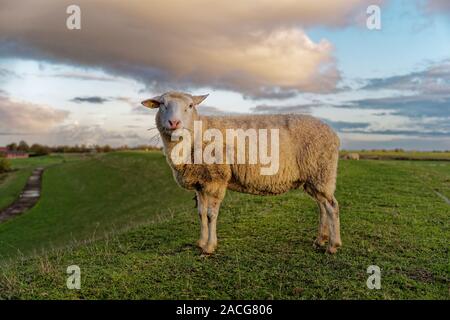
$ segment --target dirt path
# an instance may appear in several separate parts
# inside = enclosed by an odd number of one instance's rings
[[[36,204],[40,197],[41,189],[42,175],[45,168],[37,168],[33,170],[33,171],[19,197],[15,202],[5,209],[0,212],[0,223],[5,221],[14,216],[19,215],[23,213],[31,208]]]

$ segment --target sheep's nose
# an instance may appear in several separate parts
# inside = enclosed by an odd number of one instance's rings
[[[170,130],[171,129],[176,129],[180,127],[181,121],[179,120],[168,120]]]

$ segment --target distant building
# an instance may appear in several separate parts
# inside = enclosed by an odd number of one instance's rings
[[[30,157],[29,156],[29,154],[25,152],[19,151],[12,151],[8,149],[5,147],[0,147],[0,155],[5,157],[9,159],[26,158]]]

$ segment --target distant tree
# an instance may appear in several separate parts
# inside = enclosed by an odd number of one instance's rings
[[[29,152],[29,146],[26,142],[22,140],[21,142],[20,140],[18,147],[17,146],[17,151],[28,152]]]
[[[102,150],[101,146],[96,144],[97,145],[95,145],[91,148],[95,151],[93,152],[100,153]]]
[[[51,153],[51,148],[47,146],[38,144],[33,144],[30,148],[31,153],[32,153],[35,155],[39,156],[43,155],[47,155]]]
[[[52,152],[59,153],[63,153],[64,151],[64,146],[60,146],[62,145],[51,148],[52,150]]]
[[[17,149],[17,145],[16,143],[12,143],[6,146],[8,150],[12,151],[16,151]]]

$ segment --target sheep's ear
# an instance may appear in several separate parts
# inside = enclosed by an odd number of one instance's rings
[[[159,107],[161,102],[160,101],[160,97],[156,97],[154,98],[145,100],[141,102],[142,105],[148,108],[154,109],[152,108],[157,108]]]
[[[195,105],[198,105],[206,99],[209,95],[210,94],[205,94],[207,95],[193,96],[192,95],[192,99]]]

